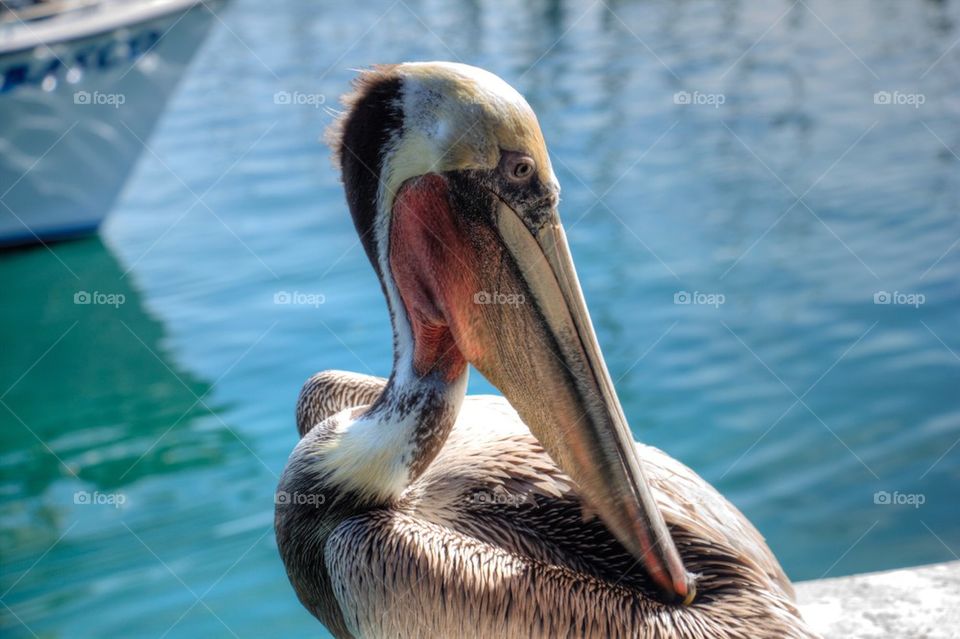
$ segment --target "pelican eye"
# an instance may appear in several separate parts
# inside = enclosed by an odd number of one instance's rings
[[[502,163],[503,169],[506,175],[511,181],[520,183],[529,181],[536,172],[536,163],[531,157],[517,153],[509,153],[505,152]]]

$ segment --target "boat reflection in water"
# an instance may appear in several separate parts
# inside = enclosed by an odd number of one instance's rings
[[[32,627],[42,628],[30,611],[55,623],[54,602],[75,597],[91,583],[97,583],[97,592],[86,592],[85,598],[111,600],[131,586],[108,576],[158,565],[146,550],[136,556],[116,551],[118,539],[127,538],[148,516],[154,527],[202,511],[217,519],[219,500],[194,493],[187,498],[159,478],[166,476],[190,477],[200,471],[216,474],[226,460],[246,450],[219,415],[220,408],[208,394],[212,386],[178,364],[168,352],[165,327],[145,310],[140,293],[99,238],[59,244],[56,256],[45,250],[5,251],[0,266],[5,294],[19,301],[0,314],[0,425],[0,539],[5,588],[18,581],[5,600]],[[67,569],[77,554],[98,557],[95,562]],[[94,634],[111,637],[117,631],[106,618]],[[63,277],[50,278],[55,269],[63,268]],[[147,532],[136,533],[155,544]],[[45,561],[32,566],[42,554]]]

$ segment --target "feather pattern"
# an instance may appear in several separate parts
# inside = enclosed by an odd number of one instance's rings
[[[398,500],[382,507],[351,509],[352,498],[315,477],[300,488],[329,496],[322,509],[299,503],[278,511],[278,541],[302,601],[339,637],[477,637],[788,638],[815,637],[799,617],[790,583],[759,533],[737,509],[687,467],[653,447],[636,444],[657,501],[688,569],[698,574],[698,599],[690,606],[663,605],[654,595],[654,588],[631,555],[584,506],[573,483],[549,458],[505,399],[492,396],[467,397],[444,446],[424,472],[405,489]],[[315,375],[305,386],[298,403],[298,426],[305,434],[301,446],[330,437],[338,412],[375,401],[387,381],[380,378],[332,371]],[[321,419],[312,429],[303,425]]]

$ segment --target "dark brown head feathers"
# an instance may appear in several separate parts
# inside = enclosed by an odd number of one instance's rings
[[[344,109],[327,128],[324,134],[324,141],[330,147],[334,164],[339,169],[342,164],[344,131],[351,114],[364,99],[381,83],[399,78],[396,64],[375,65],[368,69],[357,70],[358,74],[351,82],[351,91],[341,96],[340,101]]]
[[[346,110],[328,130],[327,140],[333,151],[335,163],[340,169],[347,200],[356,229],[370,261],[383,280],[377,255],[374,222],[377,216],[377,198],[382,176],[385,151],[393,137],[402,134],[403,116],[400,100],[403,80],[395,65],[382,65],[363,72],[354,80],[353,90],[342,99]]]

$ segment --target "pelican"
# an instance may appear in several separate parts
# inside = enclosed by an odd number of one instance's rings
[[[388,379],[337,371],[318,372],[302,388],[296,411],[300,438],[281,477],[276,497],[275,528],[279,551],[300,602],[337,637],[477,637],[784,638],[815,637],[799,616],[790,582],[758,532],[739,511],[694,472],[657,449],[634,442],[598,345],[558,215],[559,188],[535,114],[521,95],[496,75],[462,64],[435,62],[381,66],[361,72],[329,137],[339,167],[353,221],[385,295],[393,326],[393,369]],[[505,395],[465,397],[469,363]]]

